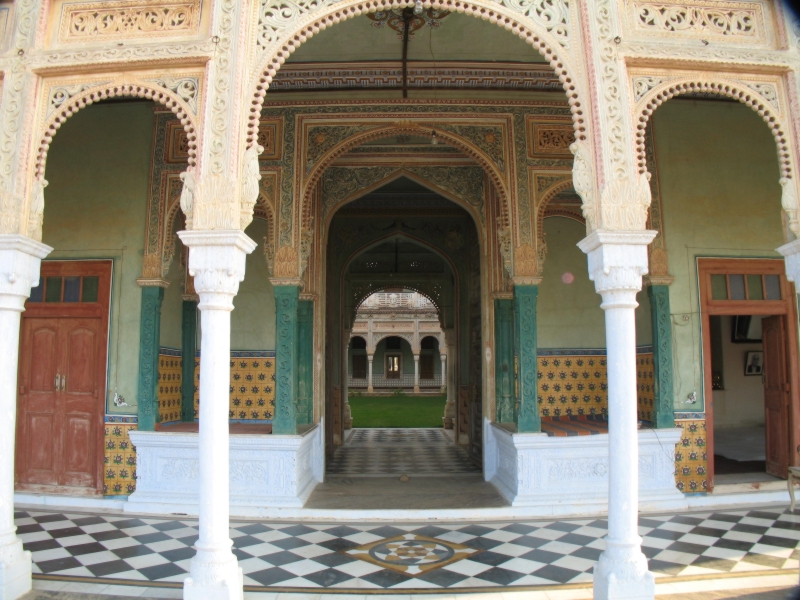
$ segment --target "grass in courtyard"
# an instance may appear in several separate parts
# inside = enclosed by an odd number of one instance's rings
[[[389,396],[350,396],[349,400],[354,428],[434,428],[444,426],[442,421],[446,399],[445,395],[439,396],[416,397],[401,395]]]

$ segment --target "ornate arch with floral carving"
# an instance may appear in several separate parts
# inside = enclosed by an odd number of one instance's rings
[[[795,235],[800,235],[800,209],[795,169],[791,147],[791,129],[787,121],[788,109],[786,97],[783,93],[780,79],[768,80],[762,78],[754,81],[729,79],[701,73],[688,75],[636,76],[632,77],[632,84],[637,102],[634,113],[634,121],[636,129],[636,149],[639,173],[644,173],[647,169],[646,147],[645,142],[648,121],[658,107],[673,97],[695,93],[715,94],[730,98],[748,106],[760,115],[770,129],[776,143],[782,190],[782,207],[789,217],[789,225]]]
[[[535,0],[526,3],[512,2],[497,3],[483,0],[424,0],[423,7],[457,12],[486,20],[506,29],[524,40],[545,57],[558,76],[565,90],[572,112],[576,138],[581,141],[587,138],[589,94],[573,63],[581,54],[579,50],[580,40],[576,8],[564,0]],[[253,98],[248,119],[247,148],[256,145],[260,114],[269,84],[288,57],[303,43],[321,30],[353,17],[382,10],[412,6],[413,2],[398,0],[344,0],[338,3],[331,0],[300,1],[289,4],[262,3],[259,8],[256,38],[260,52],[252,76]]]
[[[425,137],[431,137],[434,130],[438,138],[471,156],[485,171],[494,185],[500,196],[501,213],[498,228],[511,227],[514,213],[509,186],[505,179],[505,174],[500,172],[484,152],[473,144],[459,136],[439,128],[432,128],[413,123],[402,123],[385,126],[380,126],[347,138],[329,150],[316,164],[306,180],[301,199],[299,230],[307,229],[313,216],[312,203],[314,189],[325,171],[337,158],[349,151],[367,142],[392,135],[409,134]]]

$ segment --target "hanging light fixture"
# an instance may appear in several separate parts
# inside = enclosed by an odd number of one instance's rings
[[[422,14],[423,12],[423,6],[421,0],[416,0],[415,3],[414,10],[413,8],[413,13],[418,16]]]
[[[432,130],[431,144],[433,145],[437,145],[439,141],[436,135],[435,129],[433,132]]]

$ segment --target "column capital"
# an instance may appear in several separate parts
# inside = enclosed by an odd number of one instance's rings
[[[783,245],[775,250],[785,257],[785,266],[786,276],[788,280],[800,286],[800,238]]]
[[[46,245],[20,234],[0,234],[0,308],[23,311],[24,303],[29,296],[32,288],[38,285],[41,260],[49,254],[53,249]]]
[[[270,278],[269,280],[273,287],[284,286],[292,286],[300,288],[304,288],[304,283],[302,279],[296,278]]]
[[[609,308],[626,306],[636,308],[635,295],[641,290],[642,278],[648,271],[647,247],[658,232],[647,230],[625,231],[614,231],[596,230],[578,243],[579,248],[588,255],[589,277],[595,284],[596,291],[603,297],[602,308]]]
[[[243,280],[245,272],[246,256],[255,249],[256,243],[239,230],[223,230],[215,231],[194,230],[177,232],[180,239],[189,249],[189,273],[194,279],[194,287],[200,299],[199,309],[233,310],[233,297],[238,291],[239,283]]]
[[[541,284],[544,278],[540,276],[530,277],[515,276],[511,279],[515,287],[522,286],[537,286]]]
[[[142,277],[136,279],[137,284],[141,287],[157,287],[166,288],[170,286],[170,282],[166,280],[158,278],[146,278]]]

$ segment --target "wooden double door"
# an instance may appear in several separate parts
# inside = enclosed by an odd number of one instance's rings
[[[50,493],[97,495],[103,492],[103,456],[111,261],[44,261],[42,265],[40,283],[33,291],[22,316],[20,344],[16,462],[16,487],[20,490]]]

